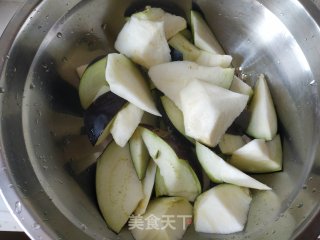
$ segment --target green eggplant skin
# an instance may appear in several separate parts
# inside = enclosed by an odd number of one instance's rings
[[[201,166],[199,162],[196,157],[195,153],[193,150],[193,145],[178,134],[161,129],[145,124],[140,124],[140,126],[145,128],[148,129],[153,132],[162,139],[171,147],[178,157],[178,158],[186,160],[191,166],[197,175],[199,179],[202,179],[202,173]]]

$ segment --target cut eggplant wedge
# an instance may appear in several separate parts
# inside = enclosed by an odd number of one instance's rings
[[[119,146],[123,147],[127,144],[128,140],[129,140],[141,121],[142,117],[143,117],[144,111],[137,107],[131,103],[129,103],[119,111],[112,124],[110,131],[115,141]]]
[[[152,193],[155,182],[155,178],[156,172],[157,167],[155,163],[151,160],[149,163],[147,168],[145,177],[142,182],[144,197],[140,202],[138,206],[134,211],[135,215],[143,215],[145,212],[149,203]]]
[[[178,33],[185,37],[188,41],[192,43],[193,41],[193,37],[192,33],[189,29],[185,29],[181,31]]]
[[[242,137],[242,136],[235,135],[229,134],[224,134],[219,143],[219,147],[220,149],[223,154],[228,154],[230,155],[238,149],[245,145],[246,143]]]
[[[102,59],[87,67],[82,76],[80,80],[79,89],[79,95],[81,104],[84,109],[87,109],[94,101],[97,98],[103,94],[110,90],[105,78],[105,70],[107,62],[107,58],[106,57],[102,58]]]
[[[84,123],[86,131],[90,141],[94,145],[98,145],[104,141],[110,133],[110,130],[114,119],[118,112],[124,107],[127,102],[126,100],[120,97],[109,91],[98,98],[96,100],[84,113]]]
[[[223,55],[215,54],[205,51],[199,49],[195,46],[186,38],[181,34],[179,33],[172,37],[169,41],[169,45],[178,51],[183,55],[183,60],[192,61],[204,66],[217,67],[217,66],[226,68],[230,66],[232,59],[232,57],[228,55]]]
[[[137,12],[131,15],[132,18],[132,16],[142,20],[157,21],[163,21],[160,19],[164,17],[165,12],[163,9],[149,6],[146,6],[144,10],[142,11]]]
[[[198,159],[200,163],[210,179],[214,182],[219,183],[226,182],[224,183],[229,183],[240,186],[251,188],[262,190],[271,190],[271,188],[264,184],[247,175],[231,165],[226,162],[207,147],[197,142],[196,145],[196,151]]]
[[[201,187],[200,183],[196,174],[188,162],[184,159],[179,158],[180,153],[175,151],[175,147],[171,146],[176,143],[170,141],[167,137],[171,134],[160,130],[155,130],[153,131],[143,127],[142,133],[142,137],[150,155],[157,165],[163,178],[164,185],[167,191],[164,195],[173,196],[179,196],[187,198],[190,201],[194,201],[197,195],[201,193]],[[179,151],[184,151],[180,147]]]
[[[128,225],[135,240],[178,240],[182,238],[188,227],[192,221],[192,206],[186,199],[179,197],[167,197],[165,198],[161,198],[151,201],[148,207],[146,213],[142,216],[138,216],[141,221],[142,225],[138,227],[133,224],[132,226]],[[149,221],[153,223],[152,227],[150,227]],[[170,225],[167,224],[170,220]]]
[[[99,207],[104,218],[109,228],[118,233],[126,223],[133,212],[137,207],[139,203],[144,197],[142,185],[137,176],[132,162],[128,145],[122,148],[118,146],[115,142],[109,144],[104,152],[98,160],[96,172],[96,191]]]
[[[144,114],[141,120],[141,124],[144,124],[155,127],[158,127],[159,123],[159,118],[152,114],[145,112],[144,113]]]
[[[179,51],[183,56],[183,60],[192,61],[196,61],[200,54],[200,50],[189,41],[180,33],[178,33],[169,40],[168,42],[171,47]]]
[[[151,21],[147,20],[140,19],[134,16],[132,16],[125,24],[118,36],[115,43],[115,49],[128,57],[133,61],[138,64],[139,64],[148,69],[152,66],[171,61],[170,50],[169,46],[166,39],[164,28],[164,22]]]
[[[257,139],[253,140],[237,150],[233,153],[229,163],[239,169],[246,172],[255,173],[265,173],[274,172],[282,170],[282,149],[280,137],[278,134],[274,139],[268,142],[261,139]]]
[[[144,143],[141,135],[143,128],[139,127],[135,130],[135,131],[130,140],[129,141],[130,151],[134,166],[137,173],[138,177],[140,180],[144,179],[150,157],[148,151],[148,150]]]
[[[193,138],[198,141],[212,147],[216,146],[219,142],[222,136],[244,109],[247,105],[248,97],[247,95],[239,94],[203,81],[194,80],[183,89],[180,93],[185,130],[186,135]]]
[[[232,56],[228,55],[224,55],[212,54],[212,53],[200,50],[200,54],[198,58],[196,60],[197,63],[204,66],[216,66],[226,68],[230,67],[232,60]]]
[[[252,199],[248,188],[241,187],[229,184],[221,184],[201,194],[197,199],[194,206],[194,221],[195,231],[204,233],[227,234],[243,231],[246,223],[250,206]]]
[[[186,135],[185,132],[184,122],[183,118],[183,114],[181,110],[167,97],[165,96],[161,96],[160,98],[163,109],[165,112],[166,113],[162,115],[165,117],[167,117],[170,122],[176,130],[191,142],[194,142],[194,140]]]
[[[133,14],[133,16],[138,18],[142,20],[146,20],[158,22],[163,22],[164,24],[164,28],[166,39],[169,39],[179,32],[185,29],[186,29],[187,25],[186,20],[182,17],[171,14],[164,11],[160,8],[154,8],[147,6],[145,10],[144,11]]]
[[[242,80],[236,76],[235,75],[231,85],[230,90],[235,92],[238,93],[244,94],[249,96],[249,98],[251,98],[253,94],[253,91],[251,87]]]
[[[163,178],[161,174],[160,175],[160,170],[158,166],[156,170],[155,183],[155,191],[156,197],[166,196],[168,192],[168,189],[167,191],[166,186]]]
[[[181,103],[179,95],[180,91],[185,87],[192,81],[196,79],[202,80],[227,89],[231,86],[234,74],[234,69],[230,68],[212,67],[207,67],[199,65],[193,62],[187,61],[177,61],[158,65],[151,68],[148,73],[151,79],[155,86],[176,104],[179,109],[181,109]]]
[[[155,115],[160,116],[160,114],[156,108],[155,104],[152,98],[150,90],[146,81],[141,73],[135,65],[135,64],[122,54],[113,53],[108,55],[108,62],[105,73],[106,74],[106,78],[110,86],[111,91],[121,97],[145,111]]]
[[[224,52],[222,48],[211,30],[206,22],[203,18],[199,13],[195,11],[191,11],[191,26],[195,45],[202,50],[210,52],[214,54],[224,54]]]
[[[249,125],[246,131],[247,134],[255,138],[269,140],[273,139],[277,132],[277,117],[275,109],[268,85],[266,80],[263,74],[261,74],[256,84],[254,89],[254,93],[253,97],[249,106],[249,111],[251,111],[251,117],[249,121]]]

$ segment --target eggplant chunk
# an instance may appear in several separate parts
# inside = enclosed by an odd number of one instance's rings
[[[197,196],[201,193],[201,186],[197,176],[192,168],[189,163],[184,156],[184,152],[180,151],[186,149],[182,148],[179,148],[180,152],[175,149],[177,145],[176,142],[171,142],[170,134],[164,131],[158,130],[150,130],[146,128],[143,128],[142,133],[142,137],[145,144],[146,145],[150,155],[155,163],[156,163],[160,171],[160,174],[163,178],[164,189],[167,190],[162,194],[169,196],[175,196],[184,197],[193,202]]]
[[[139,203],[144,197],[142,185],[137,176],[132,162],[128,145],[122,148],[114,142],[109,144],[104,152],[98,160],[96,171],[96,193],[99,207],[104,218],[110,229],[111,229],[117,233],[121,230],[137,207]]]
[[[181,53],[183,56],[183,60],[192,61],[196,62],[196,63],[204,66],[217,67],[221,67],[226,68],[230,66],[232,60],[232,56],[226,55],[215,54],[205,51],[199,49],[194,45],[185,37],[181,34],[179,33],[172,37],[169,41],[169,45],[177,51]]]
[[[174,15],[170,13],[164,11],[163,9],[159,8],[155,8],[148,6],[147,6],[144,11],[138,12],[132,15],[132,16],[137,18],[141,20],[146,20],[156,22],[163,22],[166,39],[169,39],[175,35],[179,32],[187,28],[187,23],[185,19],[183,17]]]
[[[244,187],[252,188],[262,190],[271,190],[271,188],[264,184],[247,175],[231,165],[225,161],[212,151],[208,148],[201,144],[197,142],[196,145],[196,151],[198,159],[211,181],[218,183],[223,183],[223,182],[232,184]]]
[[[189,142],[194,143],[194,140],[186,135],[185,131],[183,115],[182,111],[167,97],[165,96],[161,96],[160,98],[161,104],[159,108],[161,113],[163,117],[164,122],[168,125],[169,131],[172,129],[180,135],[185,139],[187,139]]]
[[[145,79],[141,72],[133,62],[128,58],[121,54],[113,53],[108,55],[108,62],[105,73],[106,74],[106,78],[110,86],[111,91],[123,98],[127,100],[131,103],[145,111],[160,117],[160,114],[156,108],[155,104],[153,100],[151,92]]]
[[[193,34],[194,42],[197,47],[205,51],[207,51],[216,54],[224,54],[224,51],[219,43],[208,25],[201,15],[196,11],[191,11],[191,26]]]
[[[90,141],[93,145],[97,145],[101,143],[110,133],[111,123],[113,122],[114,118],[127,102],[126,100],[122,98],[111,92],[107,92],[96,99],[96,101],[92,104],[89,107],[84,113],[84,123],[86,131]]]
[[[202,66],[196,63],[188,61],[177,61],[175,62],[165,63],[154,66],[147,72],[151,80],[157,88],[176,104],[179,109],[181,109],[181,102],[179,92],[181,92],[188,84],[196,79],[214,84],[214,85],[228,89],[230,88],[233,79],[234,73],[234,69],[230,68],[210,67]]]
[[[252,198],[249,190],[250,189],[229,184],[222,184],[205,192],[198,197],[194,207],[194,225],[197,232],[209,233],[228,234],[238,232],[243,230],[245,226]]]
[[[262,139],[255,139],[238,149],[233,153],[229,163],[239,169],[246,172],[253,173],[265,173],[274,172],[282,170],[282,151],[281,140],[279,134],[271,141],[266,141]]]
[[[137,227],[133,225],[129,226],[129,228],[135,240],[175,240],[182,239],[185,232],[192,221],[192,214],[193,208],[191,204],[184,198],[178,197],[163,197],[151,201],[148,206],[146,213],[142,216],[139,217],[139,223],[142,224]],[[154,219],[154,224],[151,228],[148,224],[151,219]],[[169,226],[167,221],[166,216],[170,216],[170,223],[173,224]]]
[[[115,49],[130,58],[134,62],[143,66],[148,69],[153,66],[162,63],[171,61],[170,52],[169,46],[166,39],[164,27],[164,22],[155,22],[147,20],[143,20],[133,15],[126,23],[118,35],[115,44]]]
[[[79,96],[81,104],[84,109],[87,109],[95,100],[96,99],[104,93],[109,91],[110,89],[107,82],[105,78],[105,70],[107,62],[107,58],[105,57],[101,59],[89,64],[82,74],[78,91],[79,91]]]
[[[188,136],[211,147],[215,147],[219,142],[221,138],[226,131],[232,124],[234,120],[238,117],[245,108],[249,97],[246,95],[236,93],[203,81],[196,80],[188,84],[180,93],[184,122],[185,132]]]
[[[254,88],[254,93],[251,102],[249,106],[249,110],[251,113],[251,118],[249,119],[249,123],[248,127],[246,131],[249,136],[259,139],[271,140],[275,137],[278,128],[277,123],[277,116],[272,97],[269,89],[268,84],[263,74],[261,74]]]

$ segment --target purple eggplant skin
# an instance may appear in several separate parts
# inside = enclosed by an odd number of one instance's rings
[[[95,145],[98,139],[108,125],[127,102],[126,100],[109,91],[96,99],[89,107],[84,113],[84,125],[86,130],[86,134],[87,134],[92,145]]]
[[[181,52],[174,48],[170,47],[170,53],[172,61],[183,61],[183,54]]]

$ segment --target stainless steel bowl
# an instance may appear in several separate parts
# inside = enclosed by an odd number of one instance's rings
[[[1,191],[13,213],[29,236],[36,239],[132,239],[130,233],[124,229],[119,236],[108,230],[97,206],[94,191],[94,160],[101,149],[92,148],[82,130],[82,113],[77,94],[78,79],[75,68],[102,54],[113,51],[114,39],[124,22],[124,11],[147,2],[140,0],[94,0],[90,1],[68,0],[45,1],[29,0],[12,20],[2,36],[0,44],[0,97],[1,123],[0,127],[1,149],[1,166],[0,173]],[[255,80],[258,73],[265,73],[269,81],[279,118],[284,148],[284,172],[259,175],[254,176],[272,187],[273,191],[256,191],[245,232],[229,235],[211,235],[195,233],[191,226],[184,239],[315,239],[320,233],[320,173],[319,130],[320,110],[319,99],[320,87],[320,11],[315,2],[308,0],[194,0],[205,14],[210,25],[226,51],[234,56],[234,65],[242,68],[249,81]],[[191,7],[191,0],[178,0],[172,1],[158,0],[152,3],[176,9],[187,14]]]

